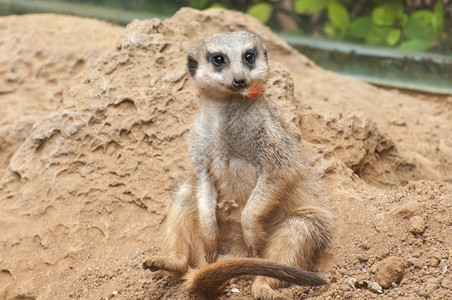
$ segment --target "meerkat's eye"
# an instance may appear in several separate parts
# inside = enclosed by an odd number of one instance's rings
[[[223,56],[221,55],[214,55],[212,58],[212,62],[215,66],[219,66],[225,63],[225,60]]]
[[[245,52],[245,59],[248,63],[252,64],[250,63],[254,63],[255,59],[255,54],[251,52],[247,52],[246,54]]]

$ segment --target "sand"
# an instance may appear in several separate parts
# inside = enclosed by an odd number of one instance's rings
[[[324,70],[293,49],[256,20],[237,12],[183,9],[167,20],[134,21],[125,28],[96,20],[50,14],[0,17],[0,24],[0,280],[0,299],[186,299],[191,296],[181,288],[181,280],[175,275],[162,271],[154,273],[141,269],[141,263],[148,255],[161,254],[162,233],[160,227],[173,190],[173,178],[190,168],[187,140],[189,130],[199,104],[186,68],[186,56],[190,44],[202,37],[218,31],[250,30],[260,34],[268,46],[271,74],[266,93],[288,130],[294,134],[311,159],[310,164],[322,177],[336,220],[335,241],[318,273],[332,284],[320,288],[291,287],[280,290],[288,299],[445,299],[452,294],[452,97],[418,94],[380,88]],[[226,286],[220,299],[252,299],[248,279],[236,279]],[[382,288],[373,288],[376,281]]]

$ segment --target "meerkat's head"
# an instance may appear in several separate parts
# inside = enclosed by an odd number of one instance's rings
[[[196,80],[200,93],[208,97],[223,98],[246,95],[246,90],[252,85],[263,85],[267,81],[268,75],[267,51],[265,46],[257,35],[244,31],[239,32],[223,33],[215,34],[204,39],[197,43],[188,56],[188,69],[191,76]]]

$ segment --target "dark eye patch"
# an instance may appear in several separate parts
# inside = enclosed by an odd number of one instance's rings
[[[214,66],[216,71],[221,71],[228,63],[228,59],[227,55],[219,52],[216,52],[212,53],[207,51],[206,55],[206,59],[208,63],[210,63]]]

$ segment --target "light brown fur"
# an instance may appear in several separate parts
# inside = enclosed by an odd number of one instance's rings
[[[314,270],[319,259],[331,242],[333,232],[331,217],[322,193],[299,147],[283,129],[267,105],[264,94],[253,100],[244,97],[244,91],[253,82],[265,83],[268,77],[267,50],[257,35],[245,32],[215,34],[196,44],[188,59],[189,70],[198,87],[201,104],[201,109],[191,133],[191,154],[196,174],[184,181],[167,215],[165,237],[167,256],[152,257],[145,261],[143,266],[152,270],[165,270],[185,274],[187,287],[209,298],[218,293],[227,280],[240,275],[258,275],[253,282],[252,291],[256,299],[276,299],[281,296],[274,288],[285,286],[287,282],[308,285],[325,284],[323,280],[310,272],[296,273],[302,270]],[[248,61],[250,53],[254,56],[254,60]],[[247,258],[256,256],[264,260]]]

